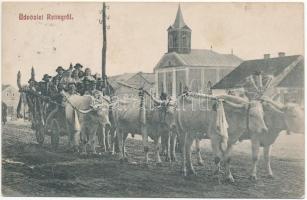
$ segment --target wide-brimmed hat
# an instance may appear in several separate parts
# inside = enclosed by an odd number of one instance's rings
[[[97,73],[92,76],[97,80],[98,80],[102,79],[101,74]]]
[[[42,80],[46,80],[51,78],[53,77],[47,74],[44,74],[43,78],[42,79]]]
[[[79,69],[84,67],[80,64],[80,63],[76,63],[74,67],[75,69]]]
[[[76,86],[76,82],[72,81],[69,81],[67,84],[67,86],[74,85]]]
[[[57,67],[56,72],[59,72],[61,70],[65,71],[63,67],[62,66],[58,66],[60,67]]]
[[[30,78],[28,82],[28,83],[32,82],[36,82],[35,79],[31,78]]]

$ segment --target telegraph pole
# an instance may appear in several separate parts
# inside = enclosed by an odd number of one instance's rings
[[[106,6],[105,2],[103,2],[102,15],[102,25],[103,39],[102,56],[102,78],[105,79],[106,75],[106,55],[107,43],[107,39],[106,22]]]

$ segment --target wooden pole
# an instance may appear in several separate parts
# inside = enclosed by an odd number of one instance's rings
[[[105,79],[106,73],[106,54],[107,44],[106,23],[106,7],[105,2],[103,2],[102,17],[102,23],[103,39],[102,56],[102,78]]]

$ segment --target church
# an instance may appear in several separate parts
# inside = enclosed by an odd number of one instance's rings
[[[162,57],[154,68],[155,78],[155,92],[158,96],[163,92],[175,97],[181,94],[187,86],[190,91],[205,93],[210,93],[213,85],[219,81],[235,68],[242,62],[242,59],[232,54],[223,54],[215,52],[211,49],[191,49],[192,30],[184,21],[180,6],[179,5],[175,21],[167,30],[168,34],[168,51]]]

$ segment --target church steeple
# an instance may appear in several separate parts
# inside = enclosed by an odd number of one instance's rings
[[[181,10],[180,4],[177,11],[177,13],[176,18],[173,24],[168,29],[168,52],[186,53],[190,53],[191,49],[191,29],[185,24]]]

